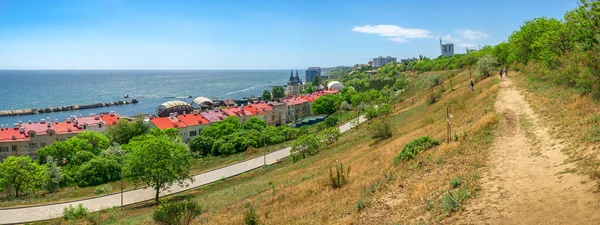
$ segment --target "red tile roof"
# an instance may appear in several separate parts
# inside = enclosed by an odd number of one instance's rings
[[[210,110],[202,111],[200,114],[208,120],[208,121],[213,122],[217,122],[227,117],[221,110],[218,109],[214,110]]]
[[[246,105],[248,106],[244,106],[244,110],[247,116],[248,115],[254,115],[265,114],[260,109],[253,105]]]
[[[228,116],[243,116],[247,115],[245,111],[241,109],[243,108],[241,107],[230,107],[223,109],[223,112]]]
[[[102,114],[104,115],[100,115],[100,119],[106,122],[106,125],[109,126],[117,124],[119,119],[120,119],[120,116],[117,114],[109,115],[111,114]]]
[[[0,142],[4,142],[21,141],[27,141],[30,139],[23,134],[25,133],[20,133],[19,129],[9,128],[2,128],[4,129],[0,129]]]
[[[194,126],[202,124],[209,124],[210,122],[200,114],[187,114],[185,115],[178,115],[177,118],[187,126]]]
[[[150,121],[157,127],[162,130],[162,129],[173,128],[180,128],[187,127],[185,123],[181,122],[179,119],[175,118],[176,119],[171,119],[168,117],[163,117],[159,118],[152,118]]]
[[[259,102],[261,103],[256,103],[253,105],[259,109],[264,112],[265,111],[271,111],[273,110],[273,106],[270,105],[265,102]]]

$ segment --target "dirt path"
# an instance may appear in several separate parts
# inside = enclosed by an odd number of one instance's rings
[[[537,117],[527,102],[519,92],[511,87],[511,81],[506,79],[501,84],[502,88],[495,104],[496,111],[506,118],[506,122],[503,128],[490,151],[490,160],[488,164],[488,171],[482,175],[482,183],[480,195],[466,206],[465,212],[458,216],[461,220],[459,224],[600,224],[600,203],[598,194],[592,193],[593,182],[586,182],[587,178],[573,173],[574,165],[563,163],[567,158],[561,151],[565,146],[564,141],[555,139],[549,134],[548,130]]]

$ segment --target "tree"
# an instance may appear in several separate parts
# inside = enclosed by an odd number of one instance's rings
[[[45,189],[51,193],[57,191],[60,186],[60,185],[64,180],[64,175],[62,172],[55,159],[53,159],[50,155],[46,160],[46,177],[47,179],[45,183]]]
[[[133,141],[129,144],[129,151],[124,160],[124,166],[123,170],[125,178],[131,181],[136,185],[145,185],[153,187],[156,192],[155,202],[159,203],[159,194],[161,190],[166,190],[175,183],[183,187],[186,180],[193,180],[189,173],[191,157],[187,145],[180,141],[175,141],[165,136],[145,135],[143,139]]]
[[[313,134],[307,134],[300,137],[292,142],[291,147],[290,153],[292,154],[292,159],[294,162],[307,157],[307,156],[314,155],[318,153],[318,149],[320,145],[318,138]]]
[[[271,94],[268,90],[264,90],[262,96],[262,100],[265,101],[270,100],[272,99]]]
[[[325,123],[327,127],[334,127],[336,126],[338,122],[338,118],[333,116],[329,116],[324,120],[324,124]]]
[[[318,89],[321,83],[321,80],[319,75],[318,75],[314,77],[312,81],[312,86]]]
[[[509,38],[509,42],[511,43],[510,51],[518,62],[526,63],[532,60],[544,60],[548,62],[553,54],[552,41],[550,37],[554,35],[555,32],[561,30],[562,24],[558,19],[541,17],[533,20],[527,21],[521,26],[519,30],[514,32]]]
[[[285,91],[282,86],[273,86],[272,89],[272,99],[280,99],[285,97]]]
[[[81,165],[76,175],[76,178],[78,186],[83,187],[97,185],[107,183],[111,181],[119,180],[121,172],[121,167],[119,163],[116,158],[106,158],[101,156],[97,156]]]
[[[338,110],[342,100],[340,96],[338,95],[323,95],[315,100],[311,105],[311,112],[314,114],[331,114],[337,111]]]
[[[111,126],[106,132],[106,134],[110,140],[110,142],[115,142],[119,144],[127,144],[133,137],[141,135],[149,131],[149,127],[145,124],[142,116],[138,116],[135,122],[131,122],[124,118],[120,119],[118,124]]]
[[[306,88],[305,89],[305,93],[311,94],[315,91],[313,87],[313,85],[307,84]]]
[[[92,147],[96,150],[93,152],[98,152],[95,154],[98,154],[109,147],[109,138],[102,134],[97,132],[86,131],[79,133],[77,136],[77,138],[88,141],[86,142],[92,145]]]
[[[189,143],[190,150],[195,153],[200,155],[201,156],[206,156],[211,155],[212,148],[215,141],[215,139],[211,137],[202,135],[201,135],[192,139]]]
[[[319,134],[319,139],[326,144],[331,144],[337,141],[341,135],[339,128],[335,127],[331,127],[324,130],[324,131]]]
[[[29,156],[8,156],[0,165],[0,181],[3,181],[0,185],[5,188],[12,188],[15,192],[15,197],[19,197],[19,193],[23,191],[32,191],[41,187],[47,179],[46,174],[46,168],[33,161]]]
[[[476,73],[479,78],[477,79],[482,79],[491,76],[498,68],[498,63],[496,59],[492,56],[491,55],[487,55],[483,57],[477,62],[477,66]]]

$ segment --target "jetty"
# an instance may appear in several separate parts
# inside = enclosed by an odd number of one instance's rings
[[[58,106],[54,108],[52,107],[36,109],[36,108],[31,109],[9,110],[0,110],[0,117],[10,116],[27,115],[46,113],[66,111],[70,111],[74,110],[85,109],[97,108],[115,106],[140,103],[137,99],[132,99],[130,100],[101,103],[82,105]]]

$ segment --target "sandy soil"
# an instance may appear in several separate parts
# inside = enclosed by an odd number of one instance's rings
[[[564,141],[553,138],[546,127],[540,122],[530,106],[517,89],[512,88],[510,80],[506,79],[502,81],[502,88],[495,104],[496,111],[505,117],[505,123],[490,151],[490,160],[487,171],[482,176],[482,189],[479,196],[466,205],[466,210],[456,217],[460,219],[459,224],[600,224],[600,201],[598,195],[593,193],[593,183],[586,178],[573,172],[574,165],[565,163],[567,157],[560,151],[566,146]]]

